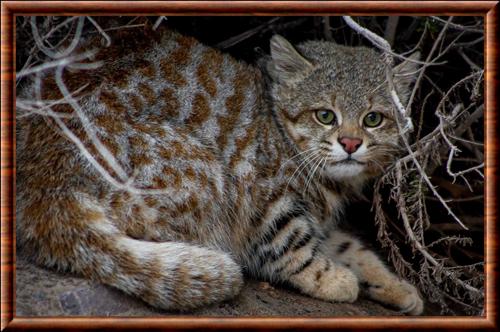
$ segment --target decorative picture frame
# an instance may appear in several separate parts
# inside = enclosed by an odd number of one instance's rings
[[[1,230],[1,329],[39,329],[58,328],[73,329],[122,328],[173,329],[206,328],[222,329],[229,328],[360,328],[440,328],[459,329],[466,328],[497,329],[496,285],[497,279],[497,209],[496,202],[498,149],[496,131],[498,124],[497,116],[498,66],[498,1],[424,1],[420,2],[400,1],[198,1],[138,1],[134,2],[90,1],[6,1],[1,4],[2,11],[1,36],[2,71],[1,78]],[[15,15],[53,15],[213,15],[355,15],[394,15],[398,14],[427,15],[439,14],[452,15],[482,15],[485,20],[485,99],[486,103],[485,124],[485,183],[485,235],[486,299],[485,314],[480,317],[351,317],[319,318],[285,317],[274,318],[266,317],[200,317],[184,316],[127,318],[105,317],[16,317],[15,312],[15,136],[15,118],[14,114],[15,96]]]

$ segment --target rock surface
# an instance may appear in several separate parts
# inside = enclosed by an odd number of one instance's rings
[[[36,266],[18,257],[16,273],[16,316],[164,316],[177,314],[154,309],[141,301],[112,288],[77,277],[53,272]],[[188,313],[197,316],[360,316],[375,315],[379,316],[400,315],[398,312],[387,309],[376,303],[365,299],[360,299],[353,304],[337,303],[330,303],[310,298],[285,289],[275,288],[267,283],[250,280],[246,282],[242,292],[237,297],[230,301],[213,305]]]

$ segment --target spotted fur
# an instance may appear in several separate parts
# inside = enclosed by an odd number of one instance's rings
[[[17,240],[21,249],[39,264],[80,274],[134,295],[154,306],[166,309],[188,309],[234,297],[242,287],[242,273],[274,282],[287,282],[305,294],[329,301],[356,301],[361,284],[370,297],[413,314],[422,313],[422,302],[415,288],[392,274],[373,253],[361,247],[358,241],[334,229],[344,206],[360,189],[366,179],[374,176],[390,163],[398,148],[398,137],[385,79],[385,68],[379,54],[372,49],[345,47],[325,42],[307,42],[295,48],[279,35],[271,39],[271,56],[264,60],[267,71],[245,64],[187,37],[167,30],[122,38],[119,43],[103,49],[95,56],[105,64],[93,72],[65,71],[63,78],[71,92],[88,83],[77,99],[90,123],[86,128],[75,116],[61,118],[108,173],[118,180],[120,176],[89,137],[89,127],[143,195],[119,189],[101,176],[77,146],[61,133],[53,118],[36,114],[17,118]],[[40,98],[52,100],[61,98],[53,72],[46,71],[41,79]],[[359,137],[364,142],[352,156],[357,162],[344,161],[347,155],[338,141],[342,136]],[[380,128],[366,129],[359,120],[372,109],[385,114],[384,124]],[[337,121],[331,125],[323,125],[314,119],[316,109],[329,109],[336,113]],[[37,99],[37,91],[33,83],[19,90],[20,97]],[[404,95],[411,80],[396,74],[395,79],[399,92]],[[59,104],[52,107],[53,112],[76,115],[68,104]],[[404,63],[393,70],[399,75],[414,70],[413,63]],[[91,39],[81,46],[80,50],[94,46]]]

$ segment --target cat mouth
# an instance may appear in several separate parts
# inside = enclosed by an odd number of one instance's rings
[[[337,162],[336,163],[336,164],[340,164],[349,165],[349,164],[354,165],[356,164],[363,165],[367,163],[363,162],[362,162],[349,156],[349,157],[346,158]]]

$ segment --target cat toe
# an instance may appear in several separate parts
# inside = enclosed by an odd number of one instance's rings
[[[422,299],[417,295],[419,294],[413,294],[412,298],[412,304],[407,307],[401,310],[401,312],[406,314],[409,315],[415,316],[416,315],[421,315],[423,311],[423,307],[424,308]]]
[[[364,286],[370,298],[382,303],[398,309],[401,312],[410,315],[419,315],[423,312],[424,304],[416,288],[405,281],[399,281],[394,283],[389,283],[385,286],[368,284]]]
[[[411,304],[405,307],[402,312],[409,315],[418,315],[422,314],[424,308],[424,304],[416,288],[412,285],[403,281],[401,284],[403,288],[408,292],[402,303],[410,302]]]
[[[319,286],[316,290],[315,297],[321,298],[333,302],[343,302],[352,303],[358,298],[359,288],[358,279],[350,270],[340,266],[338,266],[326,274],[319,281]]]
[[[411,288],[408,290],[408,294],[405,299],[406,302],[410,302],[411,300],[411,304],[405,307],[400,311],[408,315],[421,315],[423,311],[424,307],[424,304],[415,287],[412,286],[408,284],[406,288]]]

